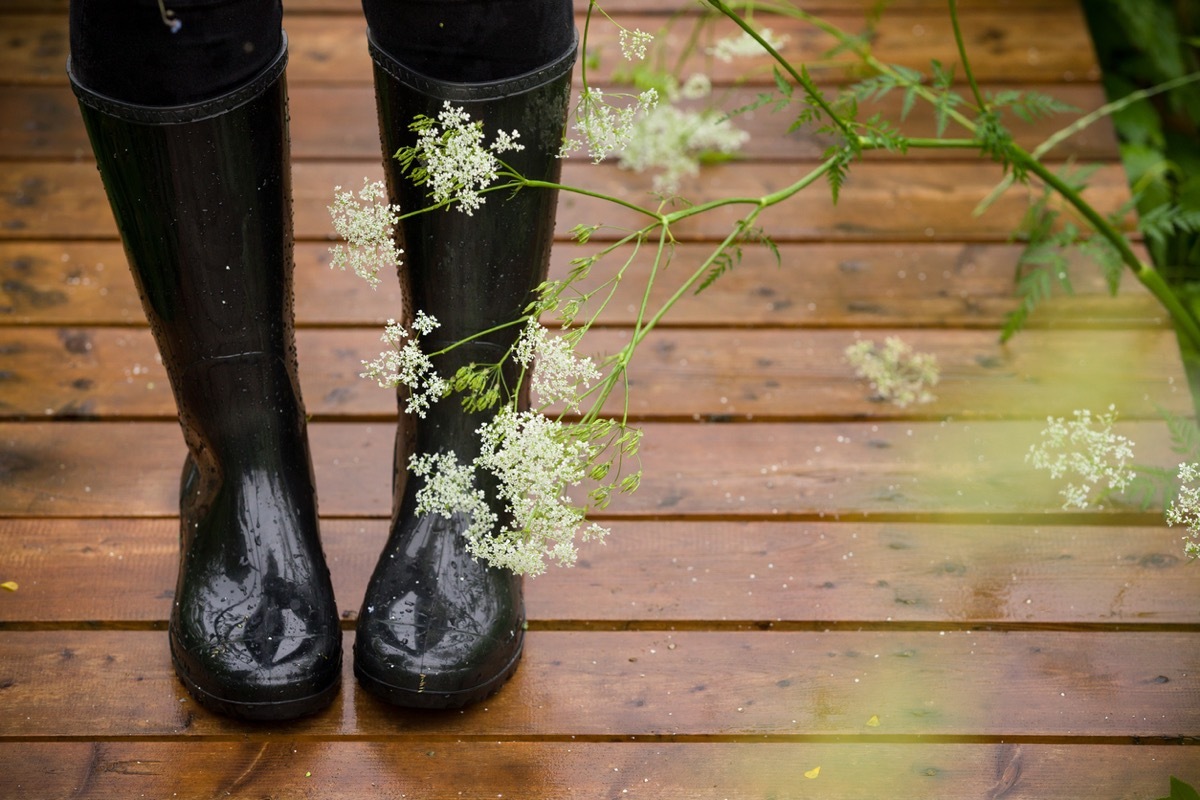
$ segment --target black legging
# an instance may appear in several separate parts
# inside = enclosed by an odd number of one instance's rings
[[[70,0],[70,50],[75,80],[94,92],[128,103],[149,106],[185,105],[218,96],[248,82],[275,58],[281,45],[282,0],[164,0],[179,28],[174,33],[164,21],[157,0]],[[396,60],[421,73],[445,81],[482,82],[519,75],[549,63],[565,51],[573,40],[572,0],[362,0],[365,16],[376,42]]]

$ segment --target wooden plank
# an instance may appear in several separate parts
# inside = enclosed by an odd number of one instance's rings
[[[1180,416],[1193,413],[1174,333],[1168,330],[1100,331],[1028,331],[1004,345],[992,331],[922,330],[879,330],[861,334],[847,330],[666,330],[653,334],[638,350],[628,372],[630,416],[644,420],[708,418],[785,421],[818,418],[985,418],[1070,416],[1075,408],[1117,406],[1125,419],[1161,417],[1163,409]],[[176,418],[169,382],[148,329],[0,328],[0,419],[55,418]],[[389,419],[396,414],[395,394],[361,377],[362,365],[383,350],[379,327],[353,330],[301,330],[297,338],[303,393],[309,415],[317,419]],[[919,352],[933,353],[942,369],[934,403],[903,408],[880,400],[844,358],[844,349],[861,337],[880,344],[896,335]],[[630,340],[627,330],[594,330],[584,342],[581,351],[599,360],[617,352]],[[627,398],[613,396],[604,410],[611,415],[621,414]]]
[[[782,244],[780,263],[764,248],[745,249],[741,261],[710,290],[683,299],[662,322],[662,326],[831,327],[873,328],[907,326],[995,329],[1016,306],[1013,277],[1020,246],[999,244],[814,244]],[[0,326],[26,324],[84,327],[96,325],[138,326],[146,324],[120,245],[114,242],[0,242]],[[386,278],[375,291],[354,276],[330,272],[328,245],[309,242],[296,246],[295,301],[298,326],[377,325],[396,315],[401,303],[397,282]],[[1048,300],[1030,319],[1030,327],[1138,327],[1166,325],[1165,312],[1132,278],[1126,279],[1118,297],[1110,297],[1102,272],[1077,254],[1068,254],[1075,295]],[[599,321],[606,325],[633,325],[651,265],[649,255],[638,256]],[[550,275],[558,280],[567,277],[572,259],[593,254],[596,247],[559,242],[553,251]],[[672,263],[683,269],[695,269],[711,253],[713,245],[681,242]],[[578,287],[583,291],[594,289],[610,277],[627,252],[602,261]],[[667,300],[675,284],[659,280],[650,300],[657,306]]]
[[[1056,4],[1038,16],[1038,25],[1029,25],[1006,10],[981,8],[961,16],[963,33],[976,77],[983,82],[1056,82],[1099,79],[1084,19],[1076,5]],[[360,15],[287,15],[283,23],[289,37],[289,78],[290,82],[370,83],[370,61],[365,42],[365,23]],[[8,15],[5,20],[7,35],[0,50],[0,73],[12,84],[66,84],[67,27],[64,15]],[[872,40],[872,53],[881,60],[928,72],[932,58],[948,65],[960,60],[944,6],[915,9],[899,9],[884,15]],[[781,53],[796,64],[805,63],[817,79],[841,79],[855,59],[847,54],[824,59],[836,40],[801,21],[776,17],[762,23],[789,40]],[[754,57],[723,65],[700,52],[685,61],[681,71],[705,70],[716,82],[728,83],[751,73],[759,83],[771,82],[768,57]],[[622,65],[616,25],[594,25],[588,46],[602,58],[592,80],[606,81]],[[652,32],[664,30],[668,14],[615,17],[617,21]],[[862,13],[833,12],[823,18],[853,34],[864,30]],[[670,52],[680,53],[691,26],[682,24],[659,36]],[[722,19],[712,28],[712,40],[738,31],[732,22]]]
[[[513,680],[490,701],[452,714],[408,713],[383,704],[357,688],[347,658],[341,694],[328,711],[306,720],[270,729],[294,737],[387,736],[389,740],[579,736],[607,738],[752,737],[756,740],[802,736],[1073,737],[1128,744],[1149,737],[1180,740],[1200,730],[1200,708],[1191,699],[1200,688],[1200,659],[1197,633],[898,631],[881,632],[529,632],[521,666]],[[0,675],[8,713],[0,717],[0,738],[262,736],[262,727],[210,715],[190,700],[172,673],[165,633],[158,631],[0,631]]]
[[[1016,81],[1070,82],[1076,80],[1098,80],[1100,76],[1090,44],[1086,23],[1078,6],[1055,3],[1032,25],[1004,10],[979,8],[960,15],[963,37],[976,79],[987,82]],[[928,73],[932,59],[949,66],[961,60],[945,8],[928,7],[919,9],[888,9],[871,34],[871,53],[883,63],[897,64]],[[764,13],[754,21],[760,27],[768,27],[786,40],[780,52],[794,65],[804,64],[818,79],[852,79],[859,59],[847,52],[829,57],[838,41],[804,22]],[[704,71],[718,82],[734,81],[748,75],[758,82],[769,83],[773,61],[766,55],[734,60],[732,64],[715,63],[702,47],[683,61],[679,72]],[[617,22],[653,32],[671,54],[681,54],[692,28],[686,24],[653,24],[651,17],[613,15]],[[602,57],[596,80],[606,79],[606,68],[621,68],[616,26],[594,26],[595,37],[589,43]],[[821,15],[824,20],[853,35],[868,32],[862,14],[832,12]],[[741,32],[730,20],[720,19],[701,35],[704,44]]]
[[[1029,447],[1040,439],[1043,422],[878,422],[830,423],[644,424],[640,463],[645,473],[638,493],[618,497],[607,513],[615,517],[838,518],[847,515],[918,516],[976,514],[995,520],[1006,515],[1057,515],[1061,507],[1060,486],[1024,462]],[[0,517],[170,516],[177,513],[179,470],[185,453],[177,424],[167,422],[0,423]],[[393,428],[389,423],[316,423],[309,428],[322,512],[330,516],[385,516],[390,513]],[[1136,443],[1135,463],[1174,470],[1178,463],[1163,422],[1120,422],[1116,430]],[[1114,503],[1105,513],[1138,511],[1138,505]]]
[[[1026,191],[1009,191],[981,218],[971,212],[1001,177],[997,166],[987,161],[959,162],[952,171],[922,163],[869,161],[855,165],[835,207],[823,182],[762,214],[758,222],[776,241],[1006,241],[1017,228],[1027,207]],[[117,232],[97,172],[92,164],[32,162],[13,165],[0,174],[0,239],[73,239],[114,238]],[[298,238],[328,240],[333,234],[328,209],[336,185],[359,186],[362,177],[382,179],[382,165],[374,162],[307,162],[293,165],[295,230]],[[684,186],[682,194],[696,202],[742,197],[756,199],[783,189],[805,176],[808,167],[783,169],[767,164],[711,166],[693,183]],[[563,183],[653,206],[650,174],[634,174],[611,165],[569,161],[564,167]],[[558,206],[559,235],[564,238],[575,224],[606,224],[592,239],[614,238],[613,229],[640,228],[651,220],[630,210],[596,198],[563,193]],[[722,208],[674,226],[677,239],[720,242],[748,208],[744,205]],[[1122,167],[1108,164],[1096,172],[1084,197],[1101,213],[1117,212],[1129,197],[1128,183]]]
[[[1056,13],[1059,4],[1047,3],[1043,0],[959,0],[959,9],[1003,9],[1026,16],[1036,16],[1044,12]],[[288,0],[287,11],[293,14],[345,14],[353,16],[361,14],[361,0]],[[602,7],[610,12],[656,14],[669,13],[679,10],[682,4],[679,0],[607,0]],[[0,0],[0,13],[65,13],[69,0]],[[826,13],[833,12],[866,14],[871,4],[862,0],[822,0],[805,4],[805,9],[813,13]],[[888,5],[889,9],[944,10],[945,6],[942,0],[891,0]],[[587,11],[589,0],[575,0],[575,11],[581,14]]]
[[[1200,586],[1182,555],[1179,531],[1159,527],[1007,526],[784,522],[615,522],[605,544],[583,544],[576,568],[551,570],[526,584],[527,609],[533,630],[655,628],[806,628],[919,625],[1028,627],[1200,625]],[[0,520],[0,579],[17,581],[19,589],[0,598],[0,627],[11,629],[72,626],[165,626],[176,581],[178,524],[175,519],[23,520]],[[323,541],[344,621],[356,618],[365,587],[388,533],[388,521],[325,519],[322,524]]]
[[[180,792],[197,796],[358,798],[376,796],[457,800],[462,796],[587,798],[656,797],[744,800],[806,798],[819,791],[821,798],[910,797],[937,800],[995,796],[998,791],[1012,800],[1053,797],[1062,800],[1098,800],[1104,798],[1152,798],[1166,793],[1169,774],[1200,783],[1192,748],[1107,745],[1087,747],[1058,744],[906,744],[591,742],[448,742],[256,741],[238,742],[0,742],[0,755],[9,766],[6,780],[15,795],[34,792],[55,797],[170,797]],[[813,767],[821,767],[816,779],[803,777]]]
[[[291,154],[297,160],[330,159],[374,159],[380,152],[374,91],[369,86],[329,87],[300,84],[289,90]],[[0,158],[87,159],[91,152],[73,93],[65,86],[0,86]],[[806,129],[785,136],[790,117],[762,110],[739,117],[734,124],[751,135],[740,154],[747,159],[777,161],[813,160],[821,157],[829,141]],[[1090,127],[1049,153],[1051,159],[1114,160],[1118,157],[1112,126],[1107,121]],[[1045,92],[1079,109],[1090,110],[1106,102],[1099,84],[1057,85],[1035,87],[995,86],[992,91],[1020,88]],[[1031,149],[1077,117],[1078,113],[1040,119],[1029,125],[1013,121],[1017,141]],[[936,128],[932,107],[922,103],[915,107],[900,130],[913,137],[935,136]],[[861,119],[880,112],[892,120],[900,120],[902,97],[895,92],[876,103],[863,103],[860,108]],[[758,93],[753,89],[734,89],[718,94],[719,108],[734,109],[749,105]],[[962,160],[961,151],[911,151],[908,159]]]

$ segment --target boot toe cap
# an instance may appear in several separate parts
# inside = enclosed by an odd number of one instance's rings
[[[383,619],[360,624],[355,647],[355,673],[369,691],[396,705],[419,708],[455,708],[485,699],[499,689],[515,670],[523,648],[523,625],[517,621],[485,631],[459,629],[448,627],[426,627]]]
[[[282,720],[313,713],[328,705],[335,695],[340,681],[342,657],[340,632],[265,637],[262,641],[244,638],[211,639],[190,645],[172,629],[171,648],[176,672],[190,693],[203,705],[220,713],[246,719]]]

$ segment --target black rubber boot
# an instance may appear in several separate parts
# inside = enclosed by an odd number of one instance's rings
[[[246,719],[283,720],[315,712],[333,700],[340,680],[341,638],[332,587],[319,540],[316,500],[304,411],[297,382],[292,310],[292,223],[285,81],[286,44],[269,68],[239,90],[202,103],[164,108],[132,106],[95,94],[71,78],[145,311],[171,382],[188,451],[181,486],[181,562],[169,629],[172,658],[179,678],[197,700],[214,711]]]
[[[493,412],[466,414],[455,397],[434,404],[423,420],[401,414],[396,445],[394,509],[390,537],[370,582],[357,623],[354,670],[363,687],[395,705],[428,708],[451,708],[482,700],[496,691],[514,672],[522,651],[525,619],[521,577],[472,558],[462,533],[470,519],[415,514],[416,496],[423,479],[405,479],[408,454],[453,451],[460,462],[467,463],[480,453],[476,430]],[[546,273],[554,229],[557,192],[525,189],[514,195],[494,193],[470,216],[455,208],[421,214],[401,222],[398,239],[405,252],[401,278],[410,307],[436,317],[442,326],[421,341],[428,352],[519,317]],[[575,45],[541,70],[490,83],[448,83],[417,74],[383,52],[372,40],[380,129],[391,201],[406,210],[428,207],[427,188],[414,186],[391,155],[416,139],[407,127],[418,113],[435,118],[447,100],[483,123],[488,142],[498,129],[519,131],[524,151],[504,153],[505,161],[527,177],[557,182],[560,170],[559,152],[568,105]],[[434,359],[438,372],[447,378],[466,363],[495,363],[512,344],[520,328],[510,328]],[[506,516],[496,504],[494,487],[482,486],[502,523]]]

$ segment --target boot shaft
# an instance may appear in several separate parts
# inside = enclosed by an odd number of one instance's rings
[[[447,344],[518,318],[532,297],[533,290],[545,279],[554,231],[557,191],[526,188],[512,195],[495,192],[471,216],[453,207],[417,215],[401,222],[397,242],[405,252],[400,278],[413,307],[439,319],[434,342]],[[557,182],[561,173],[560,150],[570,94],[570,78],[575,55],[574,45],[554,62],[526,75],[488,83],[450,83],[419,74],[393,59],[372,42],[377,102],[386,177],[392,202],[407,212],[430,206],[427,187],[414,185],[393,156],[400,148],[414,145],[417,135],[408,128],[417,115],[436,118],[446,102],[467,112],[472,122],[481,121],[488,142],[499,130],[519,132],[523,150],[503,153],[504,161],[530,179]],[[506,349],[516,335],[515,331],[487,337],[486,341]]]
[[[275,61],[252,82],[229,94],[189,106],[157,108],[135,106],[100,96],[73,80],[86,127],[143,306],[168,369],[182,369],[201,360],[258,352],[284,355],[290,348],[292,308],[292,219],[285,80],[286,42]]]
[[[184,434],[202,489],[187,502],[204,508],[223,481],[248,469],[285,472],[312,492],[304,413],[297,376],[293,318],[291,189],[285,72],[286,38],[274,61],[250,82],[229,93],[194,104],[169,107],[142,107],[104,97],[83,86],[68,69],[139,295],[173,389]]]

